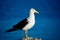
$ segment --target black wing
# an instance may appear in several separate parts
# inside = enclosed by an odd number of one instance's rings
[[[24,28],[25,25],[28,24],[28,20],[26,19],[25,19],[21,21],[12,27],[15,29],[20,29]]]
[[[13,26],[13,28],[6,31],[6,32],[10,32],[15,31],[19,29],[22,30],[22,27],[23,29],[25,25],[28,24],[28,20],[26,19],[25,19],[21,21],[20,22]]]

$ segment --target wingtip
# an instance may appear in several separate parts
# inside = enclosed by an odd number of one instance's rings
[[[5,32],[12,32],[18,30],[16,29],[10,29]]]

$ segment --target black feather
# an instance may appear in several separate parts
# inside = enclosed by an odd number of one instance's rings
[[[13,27],[14,29],[18,29],[22,30],[25,26],[27,23],[28,25],[28,21],[29,20],[25,19],[19,22],[15,25]]]
[[[27,23],[28,25],[28,21],[29,20],[25,19],[21,21],[20,22],[13,26],[13,28],[6,31],[6,32],[10,32],[18,30],[22,30],[25,26]]]
[[[16,29],[10,29],[5,32],[10,32],[18,30]]]

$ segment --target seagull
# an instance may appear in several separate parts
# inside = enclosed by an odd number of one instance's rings
[[[39,14],[39,12],[33,8],[31,8],[29,12],[30,13],[29,17],[24,19],[16,24],[10,29],[5,32],[12,32],[18,30],[24,30],[25,32],[26,38],[28,38],[28,30],[32,28],[34,26],[35,22],[35,15],[33,14],[37,13],[35,14]]]

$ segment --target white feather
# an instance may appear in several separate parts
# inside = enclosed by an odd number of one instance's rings
[[[32,8],[30,11],[30,16],[27,18],[29,23],[23,28],[23,30],[27,30],[32,28],[34,26],[35,22],[35,17],[34,13],[37,12],[36,10]]]

